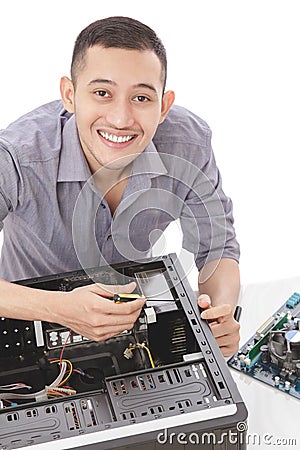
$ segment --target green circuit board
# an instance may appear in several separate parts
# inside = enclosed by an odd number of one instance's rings
[[[258,328],[256,332],[228,361],[229,367],[239,371],[268,385],[287,394],[300,399],[300,294],[295,292],[283,305]]]

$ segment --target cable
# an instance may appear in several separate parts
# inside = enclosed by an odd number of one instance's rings
[[[13,399],[36,399],[34,400],[43,399],[47,399],[47,390],[58,387],[61,383],[64,378],[67,368],[67,360],[62,360],[60,364],[60,372],[56,379],[48,386],[45,386],[45,388],[35,393],[25,394],[8,393],[8,392],[4,393],[0,393],[0,399],[4,399],[8,398]],[[60,362],[59,359],[58,362]]]
[[[14,383],[6,385],[4,385],[0,386],[0,390],[4,390],[8,391],[22,389],[24,388],[28,389],[32,389],[32,386],[27,385],[24,383],[20,382],[18,383]]]
[[[124,350],[123,354],[125,358],[130,359],[133,357],[132,352],[133,350],[137,348],[141,348],[145,350],[147,353],[149,358],[150,364],[152,368],[155,368],[155,364],[150,350],[145,344],[146,343],[137,343],[131,345]]]
[[[70,329],[67,337],[61,351],[60,355],[59,360],[62,361],[63,354],[64,352],[69,339],[70,339],[70,338],[72,331],[71,329]]]
[[[64,385],[66,382],[71,376],[73,372],[73,367],[72,362],[66,359],[60,359],[58,360],[52,360],[50,363],[50,364],[57,363],[61,364],[63,362],[67,363],[69,366],[69,371],[66,377],[55,386],[51,385],[51,387],[56,387]]]
[[[71,395],[77,391],[70,389],[65,392],[57,390],[61,388],[71,376],[73,372],[73,367],[72,363],[68,360],[63,358],[63,354],[71,334],[72,330],[70,329],[67,337],[61,351],[59,358],[50,362],[49,364],[58,363],[60,368],[60,372],[56,379],[48,386],[45,386],[45,388],[35,393],[25,394],[7,393],[10,391],[23,388],[32,389],[32,387],[27,385],[23,383],[14,383],[10,385],[6,385],[0,386],[0,390],[5,390],[8,392],[0,393],[0,399],[6,400],[7,396],[11,399],[26,399],[43,400],[48,398],[48,395],[63,395]],[[66,377],[65,376],[68,365],[69,367],[69,371]]]
[[[150,362],[152,368],[155,368],[155,364],[153,359],[149,348],[144,344],[137,344],[137,346],[142,348],[145,349],[148,355]]]

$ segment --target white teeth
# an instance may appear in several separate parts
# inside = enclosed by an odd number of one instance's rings
[[[116,143],[122,143],[127,142],[132,139],[133,139],[134,136],[118,136],[110,134],[109,134],[106,132],[99,131],[100,135],[107,140]]]

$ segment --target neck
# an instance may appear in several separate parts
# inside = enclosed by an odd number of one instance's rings
[[[94,173],[94,180],[97,187],[101,193],[105,198],[110,208],[112,216],[113,216],[120,203],[129,180],[131,169],[132,163],[124,168],[116,170],[112,170],[107,168],[103,168]]]
[[[95,171],[92,171],[94,178],[97,183],[99,182],[102,184],[109,185],[107,184],[113,185],[129,177],[131,172],[132,164],[133,163],[121,168],[115,168],[105,167],[103,166],[99,168]]]

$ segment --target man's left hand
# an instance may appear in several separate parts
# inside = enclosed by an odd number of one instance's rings
[[[229,304],[223,304],[216,306],[212,306],[210,297],[205,294],[201,294],[198,298],[198,304],[200,308],[204,310],[201,314],[201,318],[207,320],[218,345],[224,357],[228,357],[233,355],[238,350],[240,337],[239,333],[240,327],[239,323],[234,318],[234,313],[235,307]]]

